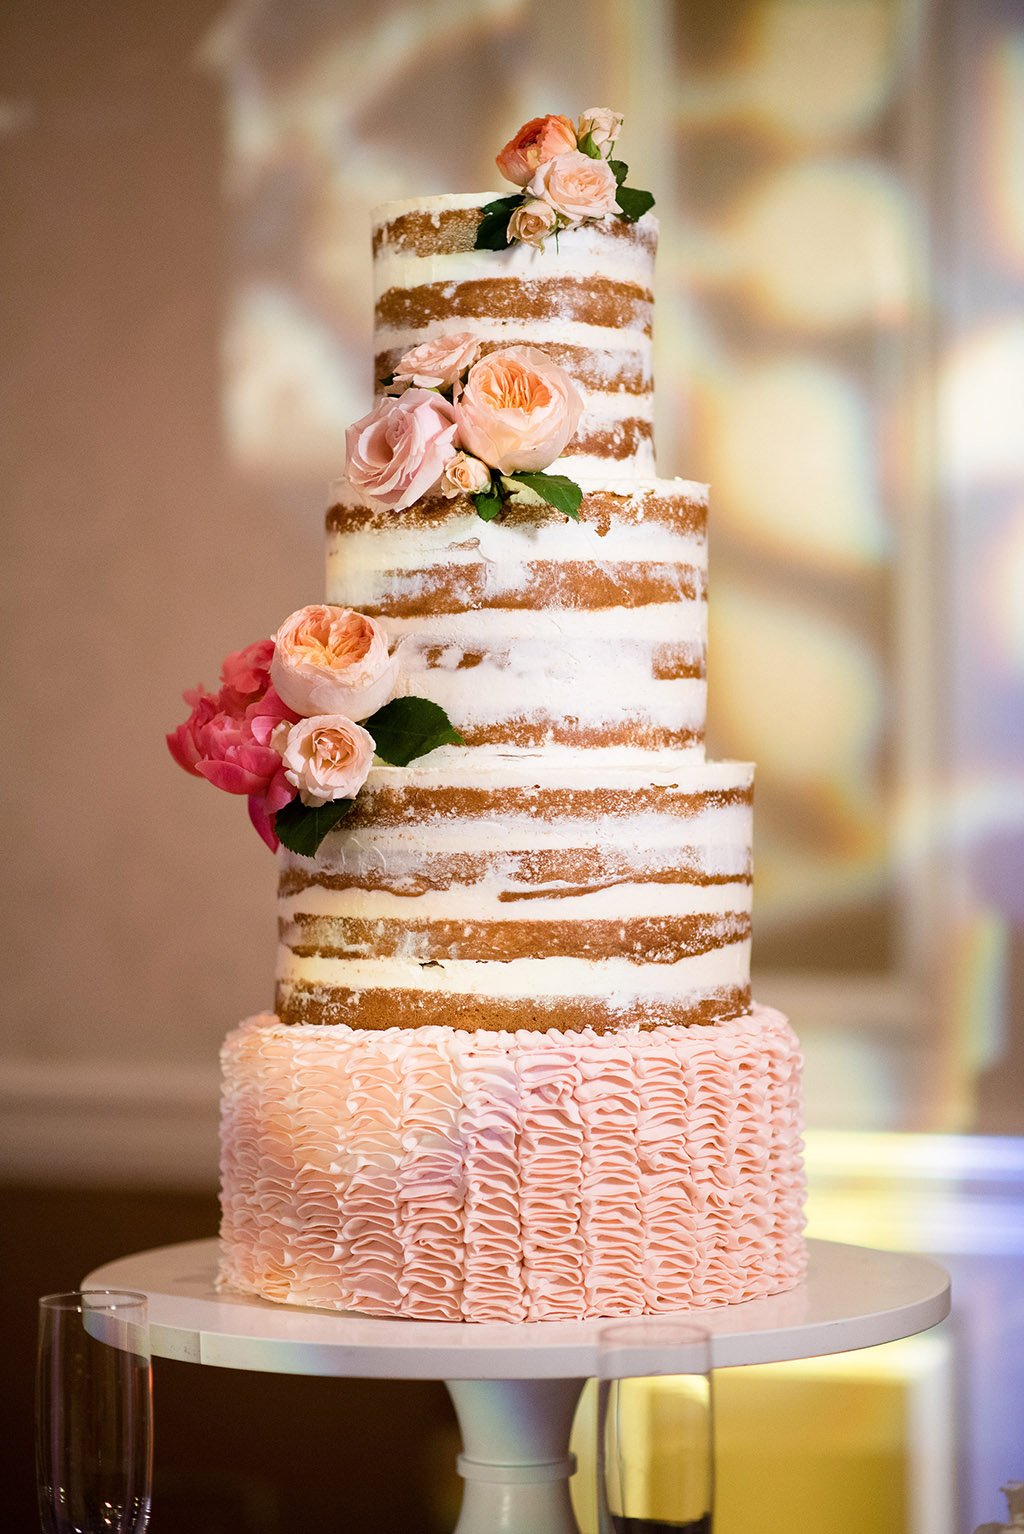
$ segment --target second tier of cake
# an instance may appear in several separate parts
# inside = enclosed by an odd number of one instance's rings
[[[543,755],[545,762],[606,756],[658,765],[666,752],[699,751],[703,746],[706,694],[707,487],[682,480],[587,480],[578,522],[532,509],[505,511],[499,523],[481,521],[470,498],[433,495],[402,515],[376,508],[343,479],[327,519],[327,601],[379,618],[398,654],[401,691],[427,696],[443,706],[465,739],[465,748],[443,747],[431,758],[437,765],[463,763],[471,753]]]

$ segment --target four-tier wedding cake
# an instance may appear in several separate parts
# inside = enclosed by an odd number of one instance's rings
[[[740,1301],[791,1287],[804,1273],[799,1047],[784,1017],[750,1001],[752,767],[705,760],[706,486],[654,477],[651,290],[658,223],[613,150],[621,119],[597,108],[578,122],[551,116],[525,125],[497,159],[516,191],[509,197],[439,196],[381,206],[373,219],[377,403],[348,433],[346,467],[327,517],[327,600],[291,615],[274,637],[227,658],[219,694],[189,694],[194,714],[170,739],[181,765],[248,799],[255,825],[280,854],[277,1012],[248,1019],[223,1047],[222,1271],[224,1286],[277,1301],[407,1317],[490,1322],[620,1316]]]

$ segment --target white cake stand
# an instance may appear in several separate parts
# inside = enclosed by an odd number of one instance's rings
[[[256,1299],[217,1294],[214,1287],[218,1243],[210,1240],[165,1247],[119,1259],[90,1273],[81,1287],[125,1288],[145,1292],[149,1301],[152,1352],[159,1357],[246,1370],[304,1375],[445,1380],[455,1406],[464,1445],[457,1466],[467,1485],[456,1534],[576,1534],[567,1481],[576,1466],[567,1446],[582,1383],[597,1372],[597,1336],[606,1322],[483,1324],[389,1320],[278,1305]],[[714,1336],[714,1367],[774,1362],[858,1349],[899,1339],[930,1328],[949,1314],[950,1288],[947,1273],[930,1259],[811,1240],[809,1277],[798,1288],[771,1298],[689,1313]]]

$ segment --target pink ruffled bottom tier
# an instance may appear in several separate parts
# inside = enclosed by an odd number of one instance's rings
[[[757,1006],[748,1015],[711,1026],[660,1027],[637,1034],[463,1032],[441,1027],[373,1032],[342,1027],[282,1026],[274,1016],[253,1017],[228,1036],[223,1052],[221,1286],[280,1302],[388,1316],[481,1322],[615,1317],[737,1302],[791,1288],[805,1273],[799,1048],[784,1016]]]

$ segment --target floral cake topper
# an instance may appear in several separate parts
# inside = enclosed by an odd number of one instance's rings
[[[655,204],[652,193],[627,186],[628,165],[612,156],[623,122],[623,115],[603,107],[586,110],[575,127],[567,117],[552,114],[526,122],[495,158],[503,177],[522,190],[485,205],[474,248],[501,250],[516,242],[542,247],[546,239],[564,229],[612,215],[633,223]]]
[[[531,346],[500,347],[481,355],[481,342],[472,332],[456,332],[429,339],[405,354],[384,384],[385,392],[371,412],[347,429],[346,474],[349,482],[378,506],[400,513],[434,490],[449,498],[470,494],[482,519],[492,521],[508,503],[549,506],[577,520],[582,489],[567,477],[544,472],[563,451],[576,431],[583,412],[583,399],[567,373],[542,349]]]
[[[183,694],[192,712],[166,739],[172,756],[181,767],[226,792],[247,797],[251,822],[273,851],[280,842],[296,853],[312,857],[325,836],[351,809],[375,758],[400,767],[444,744],[464,743],[443,709],[431,700],[411,696],[392,698],[396,683],[396,661],[380,623],[351,609],[319,603],[299,609],[284,621],[273,638],[258,641],[224,659],[218,693],[198,687]]]

